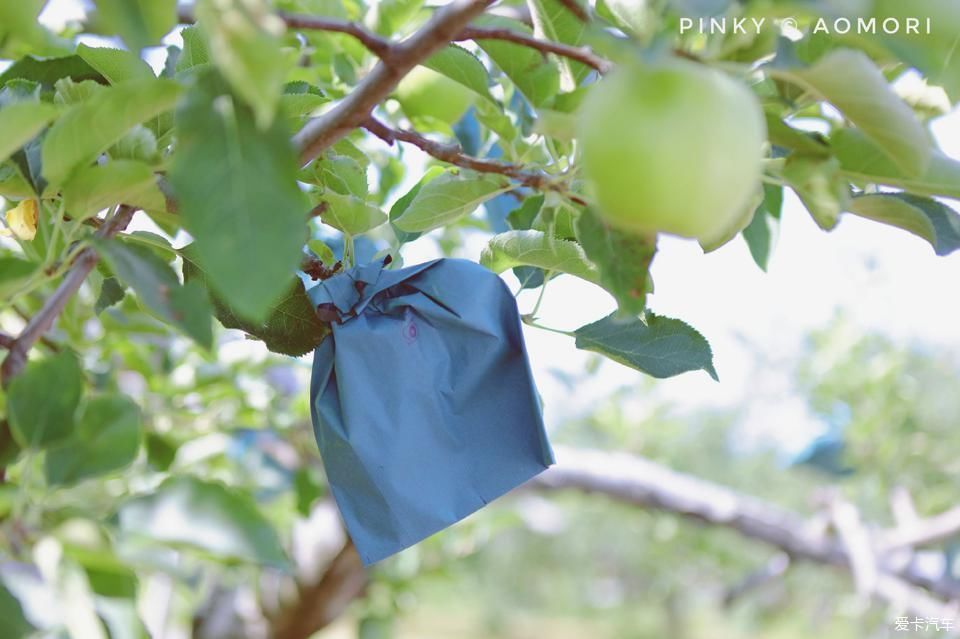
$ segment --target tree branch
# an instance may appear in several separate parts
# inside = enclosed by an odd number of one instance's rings
[[[465,155],[458,144],[451,144],[434,141],[415,131],[396,129],[389,127],[372,116],[362,122],[361,126],[391,146],[397,140],[411,144],[435,158],[453,165],[485,173],[492,173],[506,176],[525,186],[539,190],[564,192],[572,200],[581,204],[587,204],[580,197],[568,194],[565,183],[553,179],[546,173],[530,171],[519,165]]]
[[[473,26],[468,26],[450,40],[457,41],[485,39],[507,41],[546,53],[551,53],[580,62],[602,73],[607,73],[614,66],[585,47],[578,47],[539,38],[506,28],[496,28]],[[342,33],[353,37],[372,53],[382,59],[389,59],[393,54],[391,41],[368,29],[360,23],[324,17],[280,11],[275,14],[291,29]],[[190,24],[195,22],[193,11],[188,7],[181,7],[178,11],[179,23]]]
[[[53,325],[71,298],[75,294],[98,261],[98,254],[91,248],[85,248],[76,258],[71,268],[55,292],[48,298],[40,311],[30,319],[16,339],[10,344],[8,354],[0,368],[0,380],[4,388],[21,371],[26,362],[27,354],[33,346]],[[136,209],[122,205],[113,216],[100,227],[95,235],[101,238],[109,238],[126,228]]]
[[[559,463],[530,482],[531,486],[547,490],[575,489],[604,495],[629,504],[672,512],[706,523],[732,529],[746,537],[760,541],[784,551],[790,557],[839,567],[850,570],[853,563],[843,543],[836,538],[817,534],[805,525],[805,519],[798,514],[735,491],[627,454],[557,448]],[[893,582],[906,582],[925,589],[946,600],[960,600],[960,584],[921,571],[915,566],[907,566],[900,570],[889,570],[879,558],[879,584],[876,593],[903,591]]]
[[[585,8],[576,0],[558,0],[564,7],[568,11],[578,19],[583,22],[589,22],[589,16]]]
[[[14,338],[6,333],[0,333],[0,348],[9,349],[14,343]]]
[[[271,622],[271,639],[308,639],[338,618],[352,601],[363,593],[368,582],[368,576],[352,542],[348,540],[340,551],[325,570],[322,577],[317,583],[300,588],[298,602]]]
[[[613,68],[612,63],[598,56],[585,47],[577,47],[539,38],[517,31],[505,28],[469,26],[462,31],[456,36],[455,41],[492,39],[507,41],[540,51],[544,53],[550,53],[580,62],[602,73],[607,73]]]
[[[958,506],[932,517],[913,520],[881,534],[878,545],[884,552],[891,552],[898,549],[927,545],[945,541],[960,535],[960,506]]]
[[[294,143],[299,150],[301,163],[306,164],[367,119],[374,107],[386,98],[404,76],[417,65],[451,41],[476,17],[492,4],[495,0],[457,0],[437,10],[424,26],[407,39],[392,46],[388,58],[382,59],[352,91],[329,111],[306,124],[294,137]]]

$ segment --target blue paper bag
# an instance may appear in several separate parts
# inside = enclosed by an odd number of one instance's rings
[[[349,533],[365,565],[395,553],[460,520],[554,463],[525,349],[515,300],[501,278],[483,267],[465,260],[441,259],[407,268],[387,271],[381,262],[356,267],[323,281],[308,291],[313,303],[332,324],[332,332],[315,351],[311,387],[311,408],[314,429],[329,483]]]

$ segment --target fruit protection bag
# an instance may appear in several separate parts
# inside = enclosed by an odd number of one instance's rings
[[[479,265],[465,260],[441,259],[402,269],[388,270],[378,262],[352,268],[319,283],[307,292],[320,313],[332,322],[332,333],[315,350],[311,386],[311,409],[313,425],[330,486],[352,540],[365,564],[377,562],[447,527],[541,472],[554,462],[546,436],[538,397],[532,378],[515,300],[501,278]]]

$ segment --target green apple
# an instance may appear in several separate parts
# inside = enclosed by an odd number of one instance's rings
[[[578,113],[578,136],[582,149],[584,171],[601,214],[611,225],[640,233],[660,232],[711,241],[740,223],[760,184],[766,127],[762,110],[753,93],[743,83],[704,65],[679,60],[658,66],[625,65],[604,78],[587,96]]]
[[[423,66],[417,66],[398,84],[396,96],[407,116],[411,118],[430,117],[452,125],[459,120],[473,103],[474,97],[473,92],[461,84],[433,70]]]

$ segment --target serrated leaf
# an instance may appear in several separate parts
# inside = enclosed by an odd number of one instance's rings
[[[388,215],[390,222],[398,241],[401,245],[405,243],[410,242],[420,237],[421,233],[417,232],[407,232],[402,230],[396,226],[396,220],[404,214],[419,192],[423,185],[440,175],[444,174],[444,168],[437,166],[433,166],[428,169],[421,178],[419,182],[413,186],[410,190],[396,201],[391,208]]]
[[[0,162],[4,161],[43,130],[59,113],[59,109],[55,105],[39,102],[19,102],[0,108]]]
[[[158,187],[152,169],[144,163],[131,160],[114,160],[103,164],[80,168],[64,184],[61,191],[64,199],[64,206],[67,213],[76,219],[83,219],[114,205],[122,203],[149,210],[165,209],[165,199]]]
[[[94,307],[95,314],[99,315],[104,310],[122,301],[125,296],[125,289],[115,277],[108,277],[103,280],[99,294]]]
[[[587,257],[599,269],[599,283],[617,299],[620,312],[627,315],[636,315],[644,310],[649,289],[649,269],[656,251],[656,235],[645,237],[637,234],[625,233],[609,227],[590,209],[586,209],[581,214],[577,224],[577,236]]]
[[[244,320],[223,301],[211,292],[211,299],[216,317],[224,327],[238,329],[264,342],[265,346],[273,352],[298,357],[315,349],[330,331],[329,326],[320,320],[312,304],[306,294],[305,287],[299,277],[292,276],[283,294],[275,304],[270,315],[264,322],[258,323]],[[203,284],[204,274],[190,256],[189,246],[184,253],[184,277],[189,281],[197,280]]]
[[[276,531],[248,495],[218,483],[208,482],[187,475],[169,478],[150,494],[128,500],[118,511],[119,528],[129,536],[149,540],[178,548],[192,549],[221,560],[250,562],[282,569],[288,568],[289,564]]]
[[[428,58],[421,64],[451,79],[490,101],[495,102],[489,90],[490,78],[484,66],[475,55],[458,45],[450,44]]]
[[[99,21],[107,32],[118,34],[131,49],[138,51],[145,47],[159,44],[161,38],[171,31],[177,23],[176,0],[95,0]]]
[[[82,411],[73,434],[57,446],[47,451],[45,461],[45,473],[48,483],[52,485],[70,484],[88,478],[103,475],[120,469],[133,462],[139,451],[141,439],[141,418],[139,406],[128,397],[118,394],[96,396],[88,400]]]
[[[323,222],[349,235],[358,235],[369,231],[387,222],[388,218],[386,214],[378,208],[352,195],[345,195],[329,190],[317,196],[320,203],[325,207],[320,216]]]
[[[266,131],[255,126],[253,113],[230,95],[216,76],[208,75],[195,85],[177,115],[178,133],[178,150],[169,173],[169,181],[179,202],[181,222],[195,239],[196,260],[206,274],[209,287],[243,316],[257,322],[265,319],[283,291],[283,285],[297,270],[307,233],[306,223],[309,206],[296,181],[297,169],[296,155],[282,124],[277,121]]]
[[[937,255],[944,256],[960,249],[960,214],[949,206],[932,199],[905,193],[866,194],[853,198],[848,209],[851,213],[906,230],[928,241],[933,247]]]
[[[509,185],[505,178],[484,174],[462,174],[456,171],[450,170],[423,184],[405,210],[399,217],[393,220],[394,225],[402,231],[413,232],[424,232],[447,225],[462,217],[470,214],[486,200],[507,189]]]
[[[891,88],[881,72],[863,52],[847,49],[837,49],[826,54],[812,66],[805,68],[771,70],[772,75],[798,84],[818,98],[827,101],[838,109],[869,138],[908,176],[922,175],[928,168],[932,147],[928,135],[912,110]]]
[[[174,82],[161,79],[129,81],[119,85],[106,88],[92,96],[84,102],[72,107],[58,119],[48,132],[42,146],[43,175],[51,185],[60,185],[78,168],[90,162],[123,137],[132,127],[173,108],[181,92],[180,86]]]
[[[10,426],[16,440],[21,447],[42,448],[70,436],[75,427],[74,416],[83,391],[83,374],[76,356],[65,350],[57,354],[43,359],[30,361],[22,372],[13,379],[7,391],[7,409]]]
[[[262,0],[199,0],[196,6],[197,17],[207,35],[211,58],[238,95],[253,108],[258,129],[267,129],[274,118],[289,65],[288,58],[281,45],[280,34],[282,23],[270,14],[270,7]]]
[[[510,231],[494,236],[481,253],[480,263],[496,273],[518,266],[532,266],[557,273],[567,273],[594,283],[599,283],[599,274],[595,266],[589,261],[580,245],[575,242],[550,237],[541,231],[528,230],[526,231]]]
[[[130,51],[103,47],[91,47],[81,43],[77,48],[77,54],[93,68],[107,79],[111,84],[115,84],[130,80],[147,80],[155,77],[151,68],[146,62]]]
[[[96,248],[115,275],[134,290],[142,304],[159,318],[175,326],[208,350],[212,346],[211,309],[205,297],[196,290],[184,290],[172,268],[151,250],[142,246],[125,243],[115,239],[96,242]]]
[[[629,367],[657,378],[666,378],[695,370],[705,370],[713,379],[718,380],[709,343],[699,332],[680,320],[663,317],[647,312],[644,320],[637,319],[619,320],[613,314],[597,322],[581,327],[574,332],[577,348],[598,353]]]
[[[106,82],[105,78],[78,55],[49,58],[39,58],[32,56],[28,56],[21,58],[0,75],[0,88],[13,80],[18,79],[35,82],[43,87],[47,91],[52,91],[56,82],[63,78],[70,78],[76,82],[91,80],[99,82]]]
[[[181,36],[183,40],[183,47],[181,53],[176,62],[176,71],[181,72],[198,66],[205,65],[210,63],[210,57],[209,48],[202,30],[196,26],[192,26],[186,28],[181,31]]]
[[[779,227],[783,198],[783,187],[768,184],[764,184],[764,200],[755,210],[752,221],[742,232],[745,241],[756,264],[763,270],[767,270],[772,252],[779,234]]]
[[[840,163],[842,171],[849,179],[859,184],[877,184],[901,188],[917,195],[940,196],[960,199],[960,163],[937,150],[932,151],[929,165],[923,175],[913,177],[905,175],[893,161],[874,143],[861,132],[854,129],[838,129],[830,138],[831,147]]]
[[[557,63],[534,49],[506,41],[487,39],[476,39],[477,44],[512,81],[534,107],[539,107],[549,103],[560,90],[560,71]],[[532,30],[520,21],[504,17],[487,15],[475,22],[483,27],[506,28],[518,32],[530,34]]]

